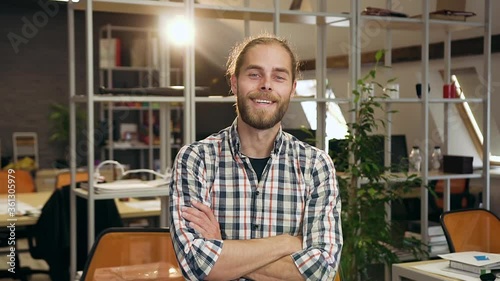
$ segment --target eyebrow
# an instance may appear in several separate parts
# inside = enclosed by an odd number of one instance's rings
[[[290,71],[286,68],[278,67],[276,67],[271,70],[274,72],[278,72],[287,73],[285,74],[290,75]],[[246,70],[250,70],[254,69],[259,70],[263,70],[263,67],[262,67],[258,65],[249,65],[244,69]]]

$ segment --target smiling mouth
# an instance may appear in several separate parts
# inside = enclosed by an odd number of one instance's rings
[[[272,104],[273,102],[269,100],[259,99],[254,99],[254,102],[260,104]]]

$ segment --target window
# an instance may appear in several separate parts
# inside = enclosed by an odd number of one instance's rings
[[[457,105],[457,109],[466,126],[479,154],[482,155],[483,135],[484,130],[483,125],[483,104],[475,102],[473,103],[465,102]],[[472,98],[483,98],[484,85],[475,68],[465,68],[463,69],[453,70],[452,81],[456,83],[458,90],[461,99]],[[497,120],[500,121],[500,113],[496,112],[492,107],[491,113],[490,126],[491,141],[490,139],[490,154],[491,164],[500,165],[500,134]]]
[[[347,123],[341,109],[337,103],[333,102],[327,102],[326,105],[327,109],[326,124],[325,133],[326,131],[325,142],[328,145],[328,141],[333,138],[338,139],[344,139],[347,133]],[[313,101],[307,101],[305,102],[300,102],[301,108],[304,113],[311,130],[317,130],[317,102]],[[301,80],[297,81],[296,94],[297,97],[312,97],[316,96],[316,79],[310,79],[308,80]],[[325,97],[328,98],[335,98],[334,91],[328,88]]]

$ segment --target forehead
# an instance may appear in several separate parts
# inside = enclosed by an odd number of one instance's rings
[[[250,47],[247,51],[243,59],[242,67],[250,65],[256,65],[264,67],[279,68],[286,68],[291,74],[292,64],[292,60],[287,50],[282,46],[276,43],[271,43],[269,44],[261,44]]]

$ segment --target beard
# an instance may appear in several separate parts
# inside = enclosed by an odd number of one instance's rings
[[[256,129],[262,130],[269,129],[273,127],[281,121],[287,110],[289,105],[289,97],[286,99],[280,98],[279,96],[273,97],[273,94],[265,93],[258,92],[256,93],[252,93],[247,96],[241,96],[237,95],[237,102],[236,107],[237,113],[245,123],[252,127]],[[256,99],[260,98],[272,101],[277,105],[277,109],[272,111],[268,109],[256,109],[251,105],[253,99]]]

